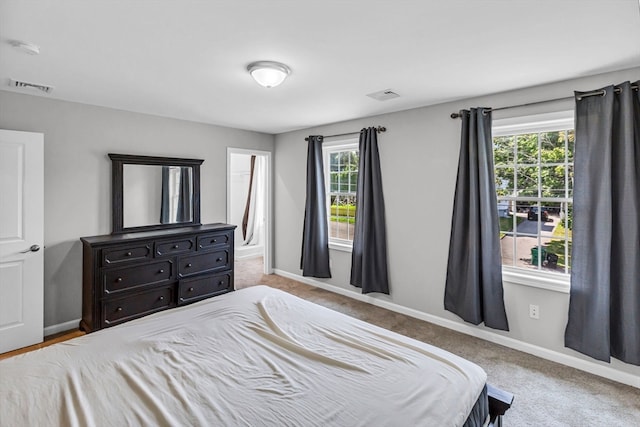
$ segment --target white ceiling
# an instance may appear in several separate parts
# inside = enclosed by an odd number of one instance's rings
[[[168,0],[0,0],[0,90],[14,90],[7,85],[10,78],[55,86],[52,93],[41,96],[270,133],[276,133],[328,123],[634,67],[640,65],[640,0],[384,0],[230,0],[224,1]],[[268,90],[257,85],[246,71],[246,64],[259,60],[275,60],[289,65],[293,73],[281,86]],[[17,51],[7,41],[18,39],[40,45],[41,55],[33,56]],[[388,88],[402,95],[382,103],[364,95]],[[25,93],[39,94],[29,90],[15,90]]]

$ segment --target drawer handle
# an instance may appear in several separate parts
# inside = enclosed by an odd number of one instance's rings
[[[192,263],[188,263],[187,265],[186,263],[186,268],[188,268],[192,267]]]
[[[116,282],[122,282],[123,281],[122,277],[118,277],[116,280]]]
[[[220,262],[224,260],[222,259],[224,258],[220,257],[215,260],[218,262]]]
[[[116,311],[119,312],[120,312],[124,309],[121,307],[117,307]]]
[[[164,269],[160,269],[158,273],[160,273],[158,274],[164,273]]]
[[[213,239],[212,242],[212,243],[216,243],[217,241],[217,239]]]
[[[177,244],[173,246],[173,249],[178,249],[179,248],[179,244],[178,246]]]
[[[158,301],[163,301],[164,300],[164,296],[160,296],[158,299],[160,300]]]
[[[128,256],[132,256],[132,252],[128,252],[124,255]]]
[[[224,283],[225,282],[221,280],[220,282],[219,280],[219,285],[223,285]]]
[[[193,286],[192,288],[191,286],[189,289],[188,287],[188,292],[193,292],[194,290]]]

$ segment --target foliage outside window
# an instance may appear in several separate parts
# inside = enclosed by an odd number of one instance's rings
[[[503,266],[565,274],[570,272],[571,260],[573,197],[573,167],[575,138],[572,121],[565,120],[546,123],[540,122],[533,126],[494,128],[493,146],[494,150],[495,182],[498,204],[502,258]]]
[[[348,246],[352,245],[355,228],[356,200],[356,194],[358,175],[359,151],[357,143],[344,144],[324,146],[325,162],[325,178],[327,182],[327,199],[329,227],[329,243]]]

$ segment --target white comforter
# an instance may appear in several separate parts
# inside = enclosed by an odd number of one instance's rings
[[[157,314],[0,362],[0,426],[9,426],[328,426],[458,426],[463,424],[486,382],[485,371],[470,362],[437,348],[385,330],[270,288],[260,286],[238,291],[188,306]]]

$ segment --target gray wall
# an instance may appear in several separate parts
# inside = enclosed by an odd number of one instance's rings
[[[574,90],[591,90],[607,85],[640,78],[640,68],[451,103],[361,119],[277,135],[275,146],[275,236],[275,269],[300,275],[299,263],[305,198],[305,172],[306,146],[304,137],[311,134],[338,134],[376,125],[384,125],[389,130],[378,137],[385,194],[391,291],[391,296],[378,295],[374,297],[442,318],[462,323],[461,319],[443,309],[443,304],[452,208],[456,177],[460,134],[460,121],[450,119],[450,113],[474,106],[498,107],[572,96]],[[505,283],[505,302],[511,330],[504,336],[551,350],[579,357],[584,356],[563,347],[563,336],[567,318],[569,294],[510,283]],[[331,250],[332,279],[317,279],[340,288],[356,291],[349,283],[351,253]],[[573,100],[534,106],[494,112],[494,119],[573,109]],[[624,372],[640,375],[640,368],[614,361],[611,366]],[[530,319],[528,315],[529,303],[540,306],[540,320]]]
[[[111,233],[111,163],[106,153],[114,153],[166,156],[205,159],[201,169],[201,211],[203,223],[224,222],[226,218],[226,146],[273,151],[275,137],[271,135],[135,113],[8,92],[0,90],[0,128],[44,133],[45,183],[45,248],[44,256],[45,327],[81,318],[81,300],[82,254],[79,237]]]

